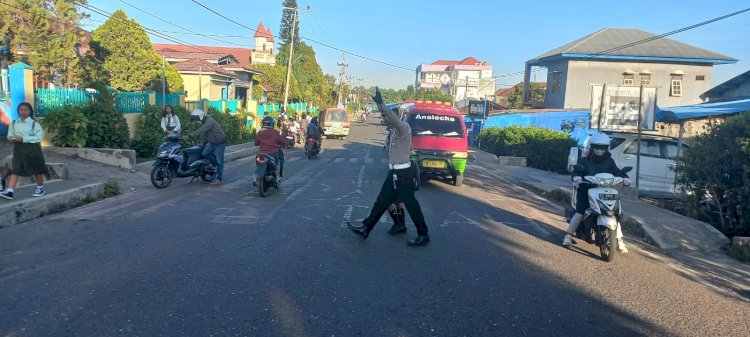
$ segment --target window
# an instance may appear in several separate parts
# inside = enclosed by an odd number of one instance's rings
[[[560,72],[554,72],[553,74],[552,87],[552,92],[554,93],[558,93],[561,91],[562,73]]]
[[[641,152],[641,156],[651,157],[658,158],[662,158],[661,150],[659,142],[655,140],[642,140]],[[637,155],[638,151],[638,142],[639,141],[635,140],[628,146],[624,152],[626,154]]]
[[[641,85],[645,86],[649,86],[651,81],[651,75],[649,74],[641,74],[640,78],[641,80]]]
[[[634,83],[634,75],[630,74],[625,74],[623,80],[623,85],[633,85]]]
[[[696,77],[696,81],[705,81],[705,75],[697,75]]]
[[[425,136],[442,137],[459,138],[463,138],[463,127],[461,123],[461,118],[463,117],[426,113],[419,113],[410,116],[408,122],[412,130],[412,135],[417,136]]]
[[[610,137],[610,149],[615,149],[625,141],[625,138]]]
[[[681,74],[676,76],[672,76],[671,79],[671,85],[670,96],[677,97],[681,97],[682,95],[682,78]]]
[[[665,158],[673,160],[677,158],[678,143],[676,142],[663,142],[664,150],[664,154]],[[683,155],[688,147],[686,144],[683,144],[682,150],[680,154]]]

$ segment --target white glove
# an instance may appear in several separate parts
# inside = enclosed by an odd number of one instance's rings
[[[573,183],[574,181],[575,185],[577,185],[581,184],[582,180],[582,177],[578,176],[574,176],[576,177],[573,177]]]
[[[632,182],[629,178],[623,178],[623,186],[629,186],[633,183]]]

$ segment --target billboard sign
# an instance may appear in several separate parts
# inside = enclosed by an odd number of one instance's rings
[[[470,117],[479,118],[483,118],[487,115],[486,110],[488,106],[487,105],[485,101],[481,100],[469,100],[469,105],[468,114]]]
[[[592,93],[591,108],[590,129],[596,129],[618,131],[638,131],[639,109],[641,110],[641,121],[640,130],[655,130],[656,92],[656,88],[651,88],[643,87],[642,98],[640,102],[641,92],[641,87],[637,86],[593,85]]]

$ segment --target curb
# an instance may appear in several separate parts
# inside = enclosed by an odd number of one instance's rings
[[[19,223],[37,218],[50,214],[60,212],[88,203],[90,200],[98,198],[104,194],[104,183],[95,183],[64,191],[50,194],[39,198],[27,199],[20,201],[12,202],[3,206],[3,212],[0,212],[0,227],[9,227]]]

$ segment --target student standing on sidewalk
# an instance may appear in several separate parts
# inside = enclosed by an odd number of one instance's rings
[[[166,134],[170,134],[174,132],[179,134],[181,130],[181,125],[179,117],[173,113],[171,105],[166,105],[163,112],[160,125],[162,129]]]
[[[22,102],[18,108],[18,113],[20,118],[10,124],[8,134],[8,141],[13,144],[13,155],[11,171],[8,181],[8,188],[0,193],[0,197],[10,200],[13,200],[16,185],[19,176],[34,176],[36,181],[36,190],[33,196],[38,197],[42,196],[46,193],[43,186],[44,176],[47,172],[46,165],[41,147],[41,143],[44,133],[42,126],[33,118],[33,107],[28,102]]]

